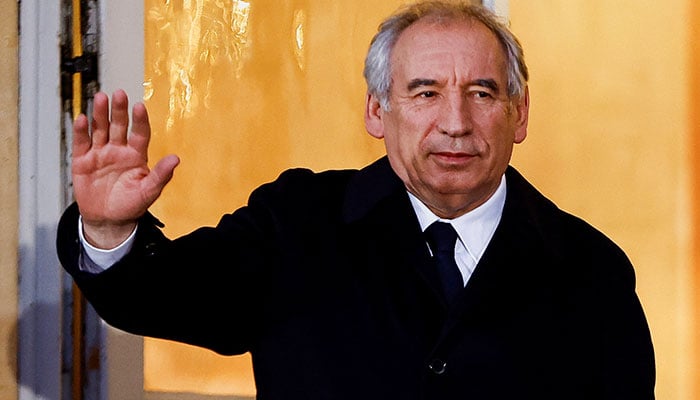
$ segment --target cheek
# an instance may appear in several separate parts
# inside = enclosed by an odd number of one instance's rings
[[[416,152],[423,138],[421,131],[417,126],[409,121],[403,121],[392,126],[391,134],[385,135],[385,143],[388,150],[390,149],[397,152],[401,153],[403,158],[405,158]]]
[[[485,134],[481,137],[487,143],[490,148],[490,151],[498,154],[503,153],[508,153],[512,149],[515,138],[514,128],[508,119],[508,115],[502,110],[495,115],[492,112],[487,118],[483,118],[480,123],[481,131]]]
[[[427,107],[407,107],[400,105],[396,105],[394,113],[389,120],[385,120],[385,135],[384,139],[387,152],[391,152],[395,157],[399,157],[405,161],[413,160],[412,162],[422,157],[430,147],[430,142],[437,140],[430,135],[434,130],[436,117],[435,116],[436,112],[433,108]]]

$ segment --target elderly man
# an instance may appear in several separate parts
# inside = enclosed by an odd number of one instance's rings
[[[160,223],[147,211],[171,177],[179,159],[169,155],[149,170],[146,160],[150,124],[144,106],[136,104],[129,135],[126,94],[117,90],[110,106],[104,93],[96,95],[92,133],[83,115],[74,122],[73,178],[77,204],[68,208],[59,226],[58,247],[60,259],[105,321],[129,332],[185,342],[226,354],[252,353],[259,399],[654,399],[654,358],[648,327],[634,288],[634,271],[623,251],[585,222],[558,209],[509,165],[513,146],[526,138],[529,103],[526,68],[520,44],[504,25],[482,7],[429,1],[402,8],[382,24],[369,49],[364,71],[368,86],[365,115],[367,132],[385,141],[387,156],[360,170],[313,172],[302,169],[290,170],[252,193],[247,206],[223,217],[216,227],[204,227],[172,241],[159,232]]]

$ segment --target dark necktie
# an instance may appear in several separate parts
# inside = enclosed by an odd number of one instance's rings
[[[454,229],[451,224],[437,221],[430,225],[425,232],[437,266],[445,297],[449,305],[452,304],[460,290],[464,288],[463,279],[455,260],[454,256],[455,252],[455,245],[457,238],[457,233]]]

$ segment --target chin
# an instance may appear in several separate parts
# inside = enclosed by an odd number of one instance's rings
[[[479,180],[475,180],[474,177],[468,174],[449,174],[451,175],[434,183],[434,188],[440,193],[447,195],[451,194],[458,195],[462,195],[472,193],[479,188],[483,186],[485,182]]]

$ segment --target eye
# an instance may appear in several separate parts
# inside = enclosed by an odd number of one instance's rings
[[[419,97],[426,98],[431,98],[436,96],[437,94],[436,92],[432,91],[424,91],[419,94]]]
[[[469,93],[469,99],[476,104],[489,104],[493,102],[495,98],[492,92],[485,90],[475,90]]]

